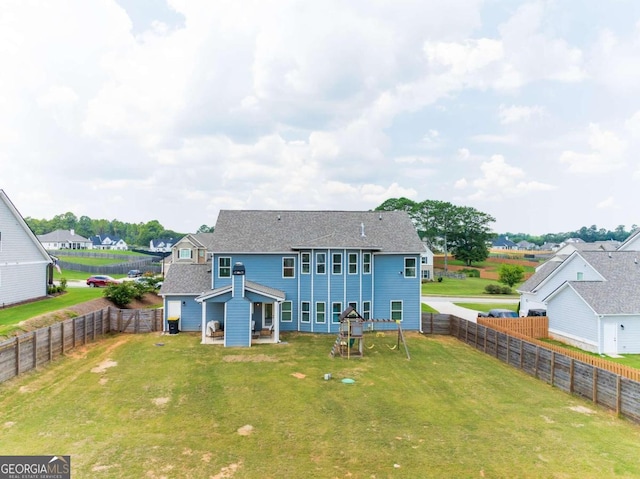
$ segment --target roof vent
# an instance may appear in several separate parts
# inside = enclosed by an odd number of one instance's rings
[[[365,230],[365,228],[364,223],[361,223],[361,237],[364,238],[366,237]]]
[[[238,262],[234,264],[232,272],[233,275],[245,275],[245,267],[242,262]]]
[[[279,213],[277,216],[277,220],[280,221],[281,220],[281,216]]]
[[[382,215],[380,212],[379,216],[379,220],[382,220]]]
[[[634,258],[634,263],[637,264],[638,264],[638,259],[636,258]]]
[[[610,258],[612,258],[612,255],[610,251],[608,254],[609,259]]]

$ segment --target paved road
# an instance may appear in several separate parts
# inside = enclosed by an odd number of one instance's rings
[[[494,298],[453,297],[427,296],[421,296],[421,302],[426,304],[444,314],[451,314],[470,321],[476,322],[478,311],[469,309],[459,306],[453,303],[501,303],[518,304],[519,298],[502,298],[498,297]]]

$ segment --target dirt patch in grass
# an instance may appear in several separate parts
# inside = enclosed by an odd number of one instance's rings
[[[225,479],[232,478],[237,470],[240,468],[241,464],[237,463],[234,463],[222,468],[220,472],[214,476],[212,476],[212,479]]]
[[[117,362],[110,359],[107,359],[101,363],[97,366],[91,369],[91,372],[96,373],[102,373],[106,371],[109,368],[117,366]]]
[[[596,413],[595,412],[595,411],[587,407],[583,406],[575,406],[568,408],[574,411],[583,414],[587,414],[587,415]]]
[[[261,354],[263,355],[248,356],[250,355],[237,355],[225,356],[223,359],[224,362],[278,362],[278,359],[272,356]]]

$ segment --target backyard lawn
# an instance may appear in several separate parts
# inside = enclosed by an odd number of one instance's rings
[[[553,388],[451,338],[406,334],[411,360],[402,351],[390,350],[396,335],[368,335],[364,359],[329,358],[334,336],[286,334],[282,344],[257,346],[245,349],[201,346],[199,334],[174,335],[117,335],[69,354],[47,368],[0,385],[0,408],[3,412],[0,439],[3,455],[71,454],[72,478],[148,478],[337,478],[531,478],[640,477],[637,445],[640,441],[640,427]],[[352,385],[340,382],[343,377],[356,380]],[[324,374],[331,373],[334,378],[324,381]]]
[[[485,287],[490,284],[499,284],[499,282],[480,278],[469,278],[464,279],[444,278],[442,282],[436,281],[427,282],[422,284],[422,295],[452,296],[468,296],[495,297],[498,303],[501,297],[517,297],[515,290],[517,286],[513,288],[514,294],[510,295],[490,295],[485,292]]]

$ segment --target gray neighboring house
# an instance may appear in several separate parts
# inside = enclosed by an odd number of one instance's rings
[[[6,306],[47,296],[47,289],[52,259],[3,190],[0,190],[0,306]]]
[[[38,239],[46,250],[50,250],[73,249],[77,250],[94,248],[91,240],[76,234],[74,230],[64,230],[60,229],[43,235],[39,235]]]

